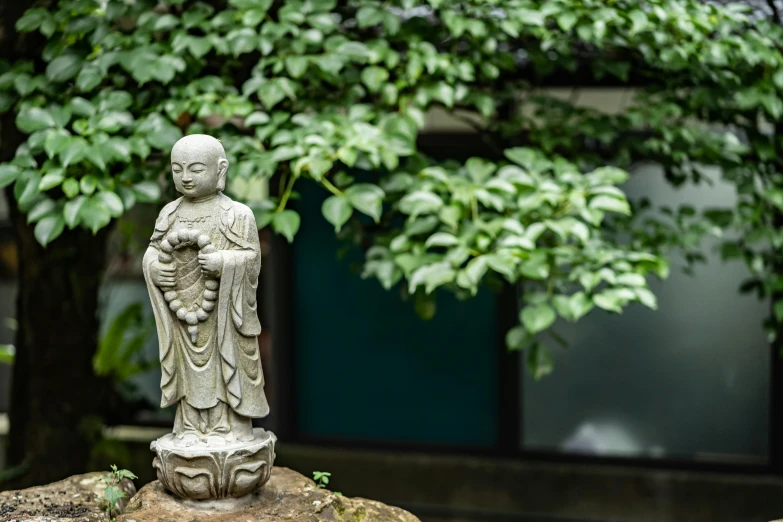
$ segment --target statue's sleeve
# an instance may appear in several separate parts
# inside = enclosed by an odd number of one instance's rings
[[[225,295],[226,299],[225,304],[228,308],[235,328],[243,335],[249,337],[254,337],[260,334],[261,328],[257,313],[257,301],[256,297],[261,264],[261,254],[258,233],[252,213],[248,210],[239,215],[233,226],[235,232],[244,239],[245,245],[242,249],[223,250],[223,269],[221,277],[221,290],[226,290],[230,288],[230,295]]]
[[[161,365],[161,408],[177,404],[181,397],[178,388],[178,380],[176,370],[176,363],[173,330],[173,319],[161,290],[153,284],[150,273],[151,266],[158,257],[159,250],[153,241],[148,248],[143,259],[143,272],[155,318],[159,345],[159,354]]]
[[[257,338],[262,329],[257,314],[256,294],[261,261],[261,255],[257,229],[251,213],[248,208],[245,212],[238,212],[230,230],[240,241],[230,250],[221,250],[223,264],[218,299],[218,341],[222,362],[222,371],[230,406],[243,415],[262,418],[268,411],[268,406],[263,396],[263,376]]]

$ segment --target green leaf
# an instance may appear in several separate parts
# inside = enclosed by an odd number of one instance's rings
[[[626,301],[620,294],[612,290],[607,290],[593,296],[593,302],[602,309],[619,313],[622,312],[622,308]]]
[[[370,54],[366,45],[357,41],[348,41],[340,45],[336,50],[339,55],[355,58],[366,58]]]
[[[118,196],[121,198],[124,208],[127,210],[131,209],[136,203],[136,195],[131,189],[126,186],[121,185],[116,188]]]
[[[75,97],[70,100],[69,104],[68,104],[74,114],[85,116],[92,116],[96,111],[96,110],[92,103],[84,98],[80,97]]]
[[[46,110],[36,107],[28,107],[19,112],[16,118],[16,126],[22,131],[29,134],[33,132],[55,126],[55,122],[50,113]]]
[[[529,148],[517,147],[504,150],[504,155],[511,161],[525,168],[530,169],[536,161],[537,155],[535,151]]]
[[[563,31],[568,32],[576,25],[578,18],[575,12],[570,10],[566,10],[557,17],[557,22],[559,26]]]
[[[508,331],[505,338],[507,348],[510,350],[519,350],[525,347],[530,342],[530,338],[526,330],[521,326],[515,326]]]
[[[63,213],[64,219],[69,228],[73,228],[79,223],[80,219],[79,213],[82,207],[87,200],[86,196],[81,195],[65,203]],[[76,181],[69,177],[69,181],[71,180]]]
[[[548,304],[540,304],[538,305],[526,305],[523,309],[520,315],[521,320],[526,329],[533,334],[539,333],[552,325],[556,318],[556,313]]]
[[[442,247],[446,247],[455,245],[459,244],[459,239],[455,236],[451,234],[443,232],[439,232],[434,234],[427,239],[425,243],[425,247],[428,248],[434,246]]]
[[[102,200],[96,197],[88,197],[79,210],[78,215],[81,223],[95,234],[99,230],[109,224],[111,220],[111,213]]]
[[[288,209],[275,214],[272,220],[272,225],[276,232],[281,234],[287,239],[289,243],[293,241],[294,237],[300,226],[301,219],[298,213],[292,210]]]
[[[781,90],[783,90],[783,69],[778,69],[773,76],[773,81],[777,87]]]
[[[438,100],[442,102],[445,106],[451,108],[454,104],[456,100],[456,93],[454,88],[450,85],[444,82],[440,82],[435,88],[434,97]]]
[[[639,302],[651,309],[656,310],[658,305],[657,304],[657,298],[648,288],[635,288],[634,291],[636,294]]]
[[[518,261],[515,256],[508,252],[498,252],[484,256],[490,268],[503,275],[510,281],[514,280],[516,275],[515,270]]]
[[[290,56],[285,59],[285,63],[286,69],[292,78],[299,78],[303,76],[307,69],[309,64],[309,59],[304,56]]]
[[[616,167],[610,167],[601,167],[586,175],[595,184],[621,184],[628,180],[629,174],[625,171]]]
[[[361,74],[361,79],[371,92],[378,92],[386,81],[389,79],[389,72],[384,68],[376,66],[371,66],[364,69]]]
[[[69,105],[63,106],[55,105],[50,107],[50,114],[55,122],[55,125],[59,127],[65,127],[70,120],[72,114]]]
[[[279,84],[273,81],[269,81],[264,83],[259,89],[258,94],[264,106],[268,110],[270,110],[285,98],[285,93]]]
[[[112,217],[118,217],[122,215],[124,211],[123,201],[121,199],[116,193],[107,191],[100,191],[96,197],[98,198],[104,203]]]
[[[631,34],[636,34],[645,28],[648,24],[648,18],[645,12],[638,9],[634,9],[629,13],[629,17],[632,23]]]
[[[54,82],[63,82],[75,77],[80,70],[83,62],[82,58],[73,54],[66,54],[56,58],[49,63],[46,69],[46,76],[49,81]]]
[[[152,181],[146,181],[135,184],[131,187],[138,201],[143,203],[152,202],[157,202],[160,198],[161,193],[160,188],[156,182]]]
[[[15,101],[14,95],[8,92],[0,91],[0,113],[4,113],[10,109],[13,105]]]
[[[80,181],[80,186],[81,192],[85,194],[90,195],[94,192],[97,187],[97,178],[92,175],[85,175]]]
[[[495,165],[480,158],[472,157],[467,160],[465,165],[468,172],[472,179],[477,183],[483,183],[488,179],[495,170]]]
[[[375,6],[370,5],[361,7],[357,12],[356,16],[356,20],[360,28],[365,28],[380,23],[383,17],[383,12],[376,8]]]
[[[529,348],[527,359],[527,368],[535,380],[538,380],[551,373],[553,369],[553,360],[550,353],[543,345],[537,343]]]
[[[773,307],[775,319],[779,322],[783,322],[783,300],[778,300],[774,303]]]
[[[68,198],[72,198],[79,194],[80,190],[79,183],[76,179],[72,178],[67,178],[62,184],[62,189],[64,193]]]
[[[452,282],[456,275],[456,271],[446,262],[442,262],[423,266],[415,270],[411,275],[409,282],[409,292],[413,294],[422,283],[425,287],[425,293],[429,294],[439,286]]]
[[[243,28],[231,31],[226,36],[226,40],[232,53],[236,57],[242,54],[251,52],[255,49],[258,42],[258,35],[252,28]]]
[[[385,193],[379,186],[373,184],[361,183],[353,185],[346,190],[345,194],[352,206],[361,212],[373,218],[376,223],[379,222],[382,211],[382,203]]]
[[[118,137],[113,137],[100,146],[109,153],[109,158],[115,159],[124,162],[130,161],[131,151],[130,143],[125,139]]]
[[[340,161],[346,165],[350,167],[356,163],[358,156],[356,149],[349,147],[340,147],[337,152],[337,156]]]
[[[36,239],[41,245],[45,247],[52,241],[58,237],[63,231],[65,223],[63,216],[58,214],[59,215],[50,215],[40,220],[36,225],[34,229],[34,235]]]
[[[56,171],[52,171],[44,175],[39,184],[39,190],[45,191],[60,185],[64,179],[64,169],[57,169]]]
[[[576,321],[585,315],[593,308],[593,304],[589,297],[583,292],[578,292],[570,296],[558,295],[553,297],[553,303],[559,315],[569,321]]]
[[[546,279],[549,275],[550,271],[546,253],[538,251],[535,251],[528,260],[522,263],[520,267],[520,273],[524,276],[532,279],[541,280]]]
[[[438,195],[431,192],[423,191],[415,191],[405,196],[400,200],[399,205],[400,211],[406,214],[413,215],[417,215],[436,212],[443,206],[443,201]]]
[[[40,194],[39,186],[42,175],[35,171],[28,171],[23,174],[23,177],[18,180],[17,183],[24,181],[24,187],[21,193],[17,197],[17,201],[21,210],[25,211],[25,207],[34,201],[36,197]]]
[[[89,152],[89,145],[86,140],[80,137],[72,138],[68,147],[63,149],[59,154],[60,161],[64,167],[68,167],[70,165],[81,161],[86,158]]]
[[[622,285],[643,287],[647,284],[644,276],[640,274],[634,273],[625,273],[620,275],[616,279],[617,283]]]
[[[186,40],[188,49],[192,56],[198,59],[200,59],[208,53],[212,47],[212,43],[206,38],[189,35]]]
[[[103,495],[106,500],[112,508],[117,505],[120,499],[125,498],[126,494],[116,486],[110,486],[105,489]]]
[[[156,31],[166,31],[171,29],[175,27],[179,24],[179,18],[171,14],[164,14],[161,16],[157,17],[152,27]]]
[[[54,200],[47,198],[45,198],[33,206],[27,214],[27,224],[32,223],[40,220],[44,217],[54,212],[56,208],[56,204]]]
[[[33,8],[25,11],[23,15],[18,19],[15,25],[17,31],[22,32],[30,32],[40,27],[45,21],[51,17],[51,14],[46,10],[42,8]]]
[[[110,111],[99,115],[97,126],[99,129],[109,133],[113,133],[132,124],[134,119],[130,112],[124,111]]]
[[[353,209],[348,199],[344,197],[333,195],[325,200],[322,205],[322,213],[326,220],[334,226],[336,233],[340,231],[342,227],[348,220],[353,213]]]
[[[0,167],[0,188],[4,188],[14,182],[18,177],[21,172],[20,168],[14,165],[6,164],[2,164]]]
[[[627,201],[606,195],[599,195],[592,198],[588,204],[588,208],[619,213],[627,215],[631,215],[631,210]]]
[[[64,129],[55,129],[48,133],[44,142],[44,149],[48,157],[53,159],[59,153],[69,146],[71,139],[70,133]]]
[[[84,66],[78,74],[76,81],[76,85],[79,90],[83,92],[88,92],[100,84],[104,77],[103,70],[97,64],[91,63]]]

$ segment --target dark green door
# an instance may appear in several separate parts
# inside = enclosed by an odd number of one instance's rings
[[[363,280],[349,269],[350,259],[337,260],[338,243],[332,227],[320,215],[320,204],[326,193],[314,187],[303,192],[302,225],[294,244],[294,305],[298,424],[302,436],[334,439],[484,446],[495,444],[497,416],[497,338],[496,302],[493,294],[486,292],[467,302],[461,302],[446,293],[439,294],[435,319],[424,322],[416,316],[411,303],[402,301],[397,290],[386,292],[376,280]]]

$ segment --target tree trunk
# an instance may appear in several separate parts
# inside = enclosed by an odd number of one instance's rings
[[[12,220],[16,234],[19,259],[16,354],[12,377],[8,463],[24,472],[12,482],[14,488],[47,483],[84,471],[93,445],[100,435],[101,418],[105,399],[110,396],[109,383],[94,376],[92,358],[97,349],[99,325],[98,315],[98,295],[105,264],[107,228],[94,235],[81,229],[66,232],[44,249],[35,240],[32,227],[26,224],[26,217],[13,210]]]
[[[6,190],[11,220],[17,241],[19,267],[16,317],[19,325],[16,335],[16,355],[12,375],[9,442],[7,464],[21,473],[2,486],[15,488],[47,483],[83,471],[99,429],[104,402],[110,395],[110,384],[93,376],[92,358],[97,348],[99,325],[97,314],[98,293],[105,262],[108,229],[104,229],[95,236],[81,229],[65,232],[45,249],[38,244],[33,235],[33,229],[18,212],[11,185]],[[37,32],[21,34],[16,32],[15,23],[34,2],[30,0],[18,0],[14,2],[0,2],[0,58],[12,63],[24,58],[38,63],[46,40]],[[17,148],[26,138],[16,129],[13,110],[0,116],[0,163],[12,159]]]

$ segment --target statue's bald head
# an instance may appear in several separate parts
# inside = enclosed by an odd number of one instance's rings
[[[176,158],[185,159],[197,157],[212,162],[216,162],[221,159],[226,159],[225,151],[220,141],[211,136],[202,134],[195,134],[184,137],[177,141],[172,149],[171,156],[173,162]]]
[[[174,144],[171,154],[172,171],[176,189],[187,197],[197,198],[215,192],[224,190],[228,163],[224,149],[220,141],[211,136],[200,134],[194,134],[182,138]]]

